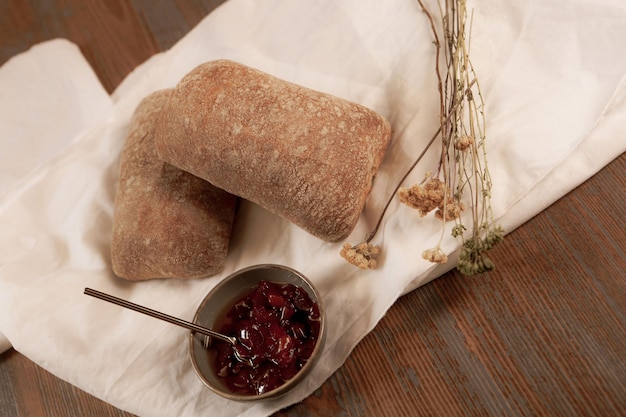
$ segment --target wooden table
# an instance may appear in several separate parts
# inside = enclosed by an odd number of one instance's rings
[[[626,158],[623,154],[598,174],[508,236],[492,253],[499,268],[494,272],[471,278],[452,272],[399,299],[374,330],[356,348],[343,367],[308,399],[277,414],[283,416],[626,416],[626,291],[625,280]],[[40,41],[63,36],[77,44],[110,93],[132,69],[155,53],[170,47],[222,1],[76,0],[43,0],[39,1],[3,0],[0,4],[0,63]],[[12,349],[0,356],[0,416],[129,416],[53,376]]]

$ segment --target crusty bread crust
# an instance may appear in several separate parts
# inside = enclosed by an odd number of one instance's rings
[[[129,280],[144,280],[154,278],[197,278],[215,274],[222,269],[227,253],[236,204],[236,197],[194,176],[160,160],[154,147],[154,124],[157,116],[171,94],[171,90],[161,90],[148,96],[140,103],[132,117],[127,138],[121,154],[119,184],[115,201],[111,253],[113,271],[116,275]]]
[[[157,121],[155,141],[158,154],[162,159],[227,191],[249,200],[291,221],[310,233],[326,241],[335,242],[348,236],[356,224],[389,141],[391,133],[389,123],[377,113],[360,105],[288,82],[252,68],[228,60],[220,60],[203,64],[191,71],[177,85]]]

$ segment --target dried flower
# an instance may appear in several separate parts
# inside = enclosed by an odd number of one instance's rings
[[[462,151],[467,149],[475,142],[473,137],[469,135],[462,135],[456,138],[454,145],[455,149]]]
[[[375,269],[377,266],[376,256],[380,253],[380,248],[365,241],[353,246],[345,242],[339,254],[350,263],[362,269]]]
[[[446,193],[444,183],[437,178],[431,178],[422,186],[415,184],[409,188],[403,187],[398,190],[398,194],[400,201],[410,207],[417,209],[420,215],[424,216],[441,205],[444,200]]]
[[[448,260],[448,256],[443,252],[439,246],[435,246],[437,247],[431,249],[425,250],[422,254],[422,258],[431,262],[436,263],[446,263]]]
[[[451,233],[454,238],[462,237],[466,229],[464,225],[459,223],[452,228],[452,232]]]
[[[482,241],[482,246],[483,250],[489,250],[493,248],[496,244],[503,240],[504,236],[504,231],[501,226],[497,225],[487,233],[486,237]]]
[[[487,233],[484,239],[476,238],[469,239],[464,242],[459,258],[457,269],[465,275],[472,275],[492,270],[495,268],[495,264],[486,256],[485,252],[491,249],[494,245],[502,240],[504,236],[504,230],[499,226],[495,226]]]
[[[481,241],[476,242],[475,240],[466,240],[462,248],[457,266],[457,268],[463,275],[473,275],[489,271],[495,269],[495,264],[485,255],[485,249],[482,245]]]
[[[439,219],[443,221],[449,221],[454,220],[460,217],[461,213],[465,210],[465,205],[461,201],[452,198],[448,198],[445,205],[444,204],[440,204],[437,211],[435,212],[435,216]],[[445,217],[443,216],[445,211]]]

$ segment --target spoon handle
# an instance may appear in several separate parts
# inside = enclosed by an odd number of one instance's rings
[[[83,293],[94,297],[144,314],[179,326],[211,337],[214,337],[232,344],[234,344],[233,338],[216,332],[207,328],[198,325],[181,319],[131,302],[90,288],[85,288]]]

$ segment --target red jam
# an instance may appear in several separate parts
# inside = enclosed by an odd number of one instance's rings
[[[260,281],[258,287],[237,302],[226,314],[219,330],[223,334],[234,336],[240,341],[236,348],[242,358],[251,359],[251,364],[240,361],[235,357],[232,345],[218,340],[213,340],[212,349],[216,350],[215,367],[219,376],[223,378],[226,385],[234,394],[260,395],[277,388],[297,374],[309,359],[318,340],[320,329],[320,314],[318,306],[303,288],[290,284],[281,284],[268,281]]]

